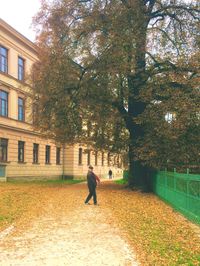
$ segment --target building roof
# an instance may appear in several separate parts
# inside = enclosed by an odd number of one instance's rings
[[[36,54],[38,53],[38,49],[36,45],[37,44],[35,44],[19,32],[16,30],[6,22],[2,19],[0,17],[0,30],[1,30],[9,34],[10,34],[20,42],[24,45],[30,50]]]

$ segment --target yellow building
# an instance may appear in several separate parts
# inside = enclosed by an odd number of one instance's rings
[[[122,175],[122,170],[119,166],[119,156],[110,156],[105,152],[96,152],[94,151],[86,152],[86,145],[79,144],[72,146],[61,146],[52,140],[46,138],[33,130],[32,125],[34,117],[33,107],[31,101],[31,95],[32,91],[30,86],[25,81],[25,77],[30,73],[31,67],[37,60],[37,47],[29,40],[22,35],[0,18],[0,180],[23,179],[54,179],[70,177],[77,178],[82,178],[86,176],[87,170],[89,164],[93,165],[97,174],[101,177],[107,177],[108,170],[112,169],[115,178]]]

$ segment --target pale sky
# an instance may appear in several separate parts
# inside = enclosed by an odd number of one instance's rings
[[[32,18],[39,10],[40,8],[40,0],[3,0],[1,1],[0,10],[0,18],[2,19],[19,32],[29,39],[29,40],[34,41],[35,39],[35,33],[33,29],[31,28]]]

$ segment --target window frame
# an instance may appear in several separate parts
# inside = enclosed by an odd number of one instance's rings
[[[0,162],[7,162],[8,160],[8,139],[4,138],[0,138]],[[4,143],[4,140],[6,145],[2,144],[3,141]],[[5,153],[5,157],[4,155]]]
[[[91,163],[91,150],[88,150],[87,153],[87,165],[89,166]]]
[[[25,102],[24,98],[20,97],[18,97],[18,121],[20,121],[24,122],[25,120]],[[20,100],[22,100],[22,104],[19,103]],[[22,109],[22,113],[21,111]],[[21,116],[22,114],[22,118]]]
[[[0,89],[0,116],[7,117],[8,117],[8,101],[9,95],[7,91]],[[1,93],[5,93],[6,97],[6,99],[4,99],[1,95]],[[2,109],[4,105],[5,105],[4,109]],[[5,115],[3,114],[4,112],[5,114]],[[2,104],[3,103],[5,104]]]
[[[79,148],[78,162],[78,165],[82,165],[83,161],[83,148]]]
[[[51,146],[50,145],[46,145],[45,148],[45,164],[50,164],[51,158]]]
[[[18,56],[18,80],[23,81],[24,81],[25,75],[25,61],[22,57]],[[24,63],[22,64],[21,66],[20,61]]]
[[[8,49],[5,47],[1,45],[0,44],[0,72],[5,73],[7,74],[8,72]],[[6,54],[5,56],[1,51],[4,50],[5,50]],[[3,62],[2,57],[5,61],[5,65]]]
[[[33,143],[33,164],[38,164],[39,162],[39,144],[37,143]]]
[[[110,166],[111,166],[111,154],[112,153],[108,152],[107,157],[107,165]]]
[[[98,151],[95,151],[95,166],[99,165],[98,164]]]
[[[56,165],[60,165],[61,163],[61,148],[60,147],[56,147]]]
[[[101,157],[102,161],[101,162],[102,166],[104,166],[104,152],[102,152],[102,159]]]
[[[18,163],[24,163],[25,161],[25,142],[23,141],[18,141]],[[21,152],[22,150],[22,154]]]

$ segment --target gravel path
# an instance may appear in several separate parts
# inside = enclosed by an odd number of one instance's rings
[[[11,231],[7,236],[0,237],[0,266],[26,265],[37,266],[43,265],[56,266],[68,265],[73,266],[90,266],[94,265],[99,266],[103,265],[116,266],[134,266],[138,265],[132,250],[122,233],[113,222],[112,218],[108,210],[101,205],[96,206],[92,205],[84,205],[83,202],[87,192],[86,184],[73,185],[73,189],[67,188],[59,193],[56,202],[52,199],[46,208],[45,213],[34,221],[31,227],[23,231],[13,235]],[[68,213],[66,212],[61,201],[64,196],[66,200],[73,198],[72,202],[67,202],[73,206]]]

